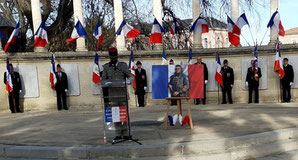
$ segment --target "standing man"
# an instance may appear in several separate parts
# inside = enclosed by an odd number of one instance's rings
[[[255,103],[259,103],[259,94],[258,90],[259,84],[259,78],[261,78],[262,77],[261,70],[259,67],[254,67],[254,60],[251,60],[251,67],[248,68],[246,78],[246,86],[248,86],[249,92],[249,98],[248,103],[252,103],[252,93],[254,90],[255,94]]]
[[[62,72],[62,69],[59,63],[57,66],[57,70],[56,75],[57,81],[55,85],[56,92],[57,98],[57,109],[60,110],[65,109],[63,110],[68,110],[67,104],[66,101],[66,94],[68,90],[68,83],[67,74],[64,72]],[[62,97],[62,101],[63,107],[61,104],[61,99]]]
[[[126,84],[131,84],[132,81],[133,83],[134,78],[129,70],[128,65],[124,62],[118,62],[118,52],[116,48],[110,48],[108,52],[109,52],[109,54],[110,62],[104,64],[103,68],[102,81],[102,85],[107,85],[113,81],[121,80],[126,81]],[[128,134],[127,129],[127,122],[115,122],[114,125],[115,125],[115,129],[116,135],[114,139],[115,140],[126,139],[130,138],[126,135]],[[107,102],[105,101],[104,103],[112,103],[117,106],[124,106],[128,107],[126,103],[126,98],[108,98]],[[105,93],[105,89],[103,94],[119,96],[122,96],[127,94],[127,90],[121,90],[118,88],[109,88],[108,93]],[[104,107],[108,107],[110,106],[106,106]]]
[[[135,70],[136,86],[136,94],[138,98],[139,107],[143,107],[145,106],[144,103],[144,96],[146,93],[147,85],[147,81],[146,70],[142,68],[142,63],[139,61],[137,61],[136,66],[137,64],[137,69]]]
[[[285,74],[283,78],[281,80],[283,92],[283,102],[290,102],[291,98],[291,87],[293,83],[294,79],[294,73],[292,65],[288,64],[288,58],[284,58],[283,61],[283,68],[285,72]]]
[[[197,60],[198,61],[194,64],[199,65],[203,65],[204,67],[204,98],[202,98],[202,102],[204,106],[206,103],[206,86],[208,82],[208,69],[206,64],[202,62],[202,58],[200,57],[198,57]],[[196,99],[196,105],[199,105],[200,103],[200,99]]]
[[[11,112],[12,113],[20,113],[24,112],[20,109],[19,100],[19,93],[23,92],[22,91],[22,86],[20,77],[19,73],[14,71],[14,68],[12,64],[9,64],[10,71],[11,73],[11,77],[12,81],[13,89],[9,94],[8,96],[9,100],[9,104]],[[4,74],[4,84],[6,84],[7,79],[6,72]]]
[[[230,67],[229,66],[228,60],[225,59],[223,62],[224,66],[221,69],[223,81],[222,94],[222,100],[223,98],[222,104],[226,104],[227,103],[226,100],[226,94],[228,95],[228,99],[230,104],[233,104],[232,95],[232,89],[234,82],[234,73],[232,68]]]

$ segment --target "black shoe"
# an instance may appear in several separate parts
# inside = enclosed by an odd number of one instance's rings
[[[252,103],[253,102],[249,101],[248,104]]]
[[[199,105],[200,103],[201,102],[196,102],[195,105]]]
[[[121,140],[122,138],[122,136],[117,136],[112,140]]]
[[[58,109],[58,111],[61,111],[63,109]]]
[[[260,101],[255,101],[256,104],[260,103],[258,102]]]
[[[226,102],[222,102],[221,104],[228,104]]]
[[[63,108],[64,110],[68,110],[68,108]]]

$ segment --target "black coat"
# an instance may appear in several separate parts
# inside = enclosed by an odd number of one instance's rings
[[[62,72],[61,71],[62,75],[61,78],[59,77],[58,72],[56,72],[56,76],[57,82],[55,84],[55,89],[58,91],[65,91],[63,90],[68,89],[68,81],[66,73]]]
[[[285,73],[285,74],[283,78],[281,80],[283,84],[289,84],[289,83],[294,81],[294,71],[292,65],[289,65],[289,63],[286,67],[285,65],[283,66]]]
[[[255,72],[254,74],[254,69],[251,67],[249,67],[247,71],[246,79],[246,83],[247,81],[249,85],[257,85],[258,87],[259,83],[259,80],[257,81],[254,76]],[[258,73],[257,71],[258,77],[259,78],[263,77],[262,76],[261,72],[261,68],[258,67]]]
[[[206,64],[202,62],[201,63],[204,67],[204,80],[208,80],[208,69]],[[194,63],[197,64],[199,63]]]
[[[18,91],[22,90],[22,86],[20,76],[18,72],[12,72],[11,76],[12,80],[13,87],[13,91],[15,91],[20,92]],[[7,79],[6,75],[6,71],[4,74],[4,84],[6,84]]]
[[[144,86],[145,87],[147,87],[147,81],[146,70],[142,69],[141,70],[139,73],[138,69],[135,69],[135,73],[136,85],[136,94],[145,94]]]
[[[226,70],[223,66],[221,69],[221,71],[223,79],[223,85],[225,86],[229,86],[234,85],[234,73],[232,68],[231,67],[227,67]],[[229,77],[228,75],[229,73]]]

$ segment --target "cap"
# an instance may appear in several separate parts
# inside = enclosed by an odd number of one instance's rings
[[[136,65],[141,65],[143,64],[139,61],[137,61]]]
[[[169,63],[170,62],[174,62],[173,59],[170,59]]]
[[[288,58],[285,58],[282,60],[287,61],[288,61]]]
[[[109,57],[112,58],[117,58],[118,57],[118,53],[117,48],[111,48],[107,51],[109,52]]]
[[[60,64],[57,64],[57,68],[61,68]]]
[[[226,58],[223,62],[224,64],[228,63],[228,60]]]

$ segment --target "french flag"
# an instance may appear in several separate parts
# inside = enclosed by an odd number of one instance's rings
[[[84,36],[87,36],[87,34],[84,28],[79,20],[78,21],[75,26],[73,30],[70,38],[65,41],[69,42],[73,42],[77,39]]]
[[[33,46],[36,47],[45,47],[48,43],[48,38],[46,29],[45,22],[42,22],[39,27],[35,34],[35,40]]]
[[[150,43],[162,43],[162,33],[165,33],[165,30],[164,29],[157,20],[155,17],[154,22],[152,28],[150,37],[149,42]]]
[[[18,22],[15,27],[15,28],[12,33],[6,44],[4,48],[5,53],[6,52],[10,44],[14,44],[19,34],[20,28],[20,22]]]
[[[57,81],[56,76],[55,72],[56,74],[55,63],[55,54],[52,54],[51,61],[51,65],[50,76],[49,80],[51,84],[51,87],[54,91],[55,89],[55,84]]]
[[[97,46],[100,47],[102,44],[103,38],[101,24],[99,20],[98,21],[98,22],[95,29],[93,36],[98,40],[98,42]]]
[[[127,113],[127,107],[123,106],[119,106],[121,107],[105,107],[105,121],[108,122],[126,122],[128,120]]]
[[[124,19],[121,24],[117,30],[116,35],[121,35],[121,34],[128,38],[135,39],[140,33],[140,31],[139,31],[130,25],[128,24],[127,23]]]
[[[203,18],[199,16],[193,24],[190,30],[190,32],[194,32],[193,31],[200,34],[204,33],[208,33],[209,31],[208,25],[207,21],[203,19]]]
[[[98,54],[96,52],[95,56],[94,61],[93,71],[92,80],[94,83],[99,83],[101,79],[100,76],[100,72],[98,60],[99,60]]]
[[[131,53],[129,61],[129,66],[131,73],[134,78],[134,80],[132,84],[132,86],[135,92],[136,90],[136,86],[135,71],[135,67],[136,69],[134,62],[134,54],[132,49],[131,52]]]
[[[216,71],[215,79],[221,86],[222,88],[223,86],[223,80],[221,72],[221,63],[220,58],[218,53],[216,53],[216,64],[217,62]]]
[[[9,58],[7,58],[6,63],[7,70],[6,73],[6,90],[9,94],[13,89],[13,87],[11,74],[10,67]]]
[[[192,49],[190,47],[189,51],[189,55],[188,64],[192,64]]]
[[[168,65],[167,58],[166,57],[165,50],[163,48],[162,59],[162,65]]]
[[[275,60],[274,71],[278,74],[280,78],[283,78],[285,74],[285,71],[284,71],[282,62],[281,55],[279,48],[280,44],[278,42],[275,46],[276,53]]]
[[[228,34],[229,42],[233,45],[237,47],[238,47],[238,46],[240,43],[240,38],[239,36],[234,34],[233,31],[234,26],[235,24],[232,19],[228,16],[227,17],[227,26]]]
[[[175,35],[176,34],[178,33],[179,27],[178,29],[179,26],[178,21],[177,23],[176,18],[174,18],[174,21],[171,27],[171,31],[170,29],[171,34]]]
[[[257,75],[258,69],[257,70],[258,66],[258,51],[257,53],[258,49],[258,45],[256,45],[254,51],[254,59],[253,63],[254,67],[254,71],[255,75],[254,76],[256,80],[259,80],[258,73]]]
[[[277,33],[282,36],[286,35],[285,34],[285,31],[281,22],[279,13],[278,12],[277,10],[276,12],[274,12],[267,26],[267,28],[270,27]]]
[[[244,12],[237,20],[237,21],[233,28],[233,33],[235,34],[239,37],[241,34],[241,30],[243,26],[248,25],[249,25],[248,21]]]

